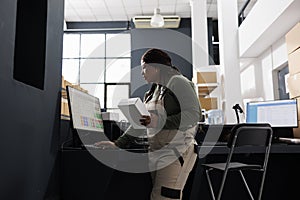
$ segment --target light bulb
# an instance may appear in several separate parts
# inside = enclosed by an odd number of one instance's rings
[[[157,9],[154,9],[154,14],[151,18],[151,22],[150,23],[152,27],[160,27],[164,26],[164,21],[163,17],[160,13],[160,9],[159,8],[155,8]]]

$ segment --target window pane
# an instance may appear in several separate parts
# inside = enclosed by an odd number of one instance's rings
[[[107,34],[106,55],[108,57],[130,57],[130,53],[131,47],[130,42],[130,34]]]
[[[107,85],[107,108],[118,108],[118,104],[121,99],[128,99],[129,97],[129,85]]]
[[[79,56],[79,51],[80,45],[79,47],[80,41],[79,43],[80,35],[78,34],[64,34],[63,43],[63,58],[78,58]]]
[[[79,59],[63,59],[62,66],[62,74],[64,77],[64,79],[74,84],[78,84],[79,68]]]
[[[110,83],[115,82],[113,83],[126,82],[130,82],[130,59],[107,59],[106,78],[106,82]]]
[[[81,37],[81,57],[85,57],[83,58],[90,57],[104,57],[105,55],[104,50],[105,52],[105,35],[103,34],[82,34]]]
[[[81,87],[84,89],[88,90],[88,93],[94,96],[99,98],[100,102],[101,109],[102,108],[104,108],[104,84],[80,84],[80,88]]]
[[[80,83],[95,83],[104,82],[104,59],[81,59],[80,74]]]

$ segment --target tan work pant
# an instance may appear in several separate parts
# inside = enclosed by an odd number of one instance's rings
[[[180,164],[179,158],[167,166],[163,168],[156,171],[152,172],[152,177],[153,187],[151,195],[151,200],[161,200],[182,199],[182,192],[190,172],[194,166],[197,156],[197,155],[194,151],[194,144],[191,144],[188,148],[182,155],[183,161],[183,166],[181,162]]]

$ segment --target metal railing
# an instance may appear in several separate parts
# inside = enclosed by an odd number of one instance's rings
[[[245,10],[249,4],[251,0],[247,0],[240,10],[238,15],[239,25],[241,25],[241,24],[244,20],[246,18],[245,14]]]

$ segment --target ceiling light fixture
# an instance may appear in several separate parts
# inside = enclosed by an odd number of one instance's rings
[[[156,28],[163,27],[164,25],[164,19],[162,15],[161,16],[159,6],[159,2],[158,0],[158,4],[157,8],[154,9],[154,14],[151,18],[151,23],[150,21],[151,26]]]

